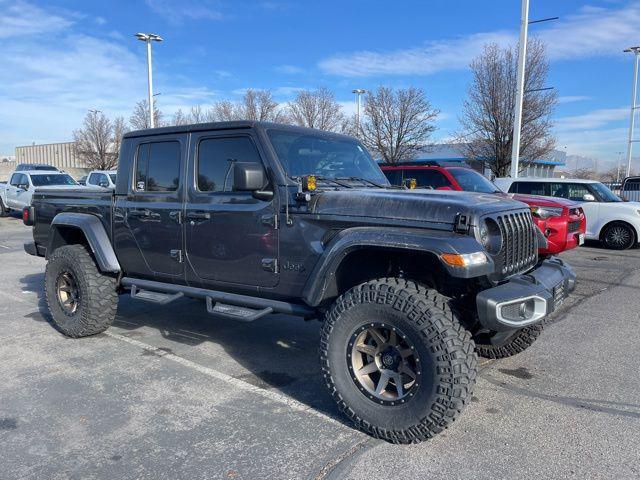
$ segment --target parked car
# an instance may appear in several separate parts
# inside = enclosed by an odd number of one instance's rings
[[[0,216],[5,216],[13,210],[20,211],[25,207],[31,204],[33,194],[37,188],[45,187],[51,189],[66,189],[73,188],[78,186],[77,182],[68,174],[57,171],[50,171],[31,170],[27,171],[16,171],[11,174],[8,184],[0,185]]]
[[[640,201],[640,176],[631,176],[633,177],[628,177],[623,180],[621,188],[621,198],[626,201],[632,201],[636,202]]]
[[[86,180],[86,186],[97,186],[105,188],[115,188],[117,172],[116,170],[95,170],[90,172]]]
[[[15,171],[35,171],[33,170],[42,171],[60,171],[57,167],[51,165],[45,164],[37,164],[21,163],[16,166]]]
[[[525,205],[507,198],[464,192],[411,192],[391,186],[363,146],[354,138],[317,130],[260,122],[241,121],[169,127],[126,133],[123,140],[117,175],[131,180],[117,183],[115,191],[84,189],[37,192],[24,222],[33,226],[33,241],[25,245],[26,252],[48,258],[43,287],[54,324],[69,337],[82,337],[103,332],[114,322],[119,293],[128,291],[133,299],[165,305],[183,296],[204,299],[208,312],[222,320],[255,321],[273,312],[324,320],[319,347],[322,372],[331,395],[356,426],[374,436],[398,443],[411,443],[433,437],[451,423],[471,400],[478,366],[475,350],[494,356],[510,356],[529,346],[540,333],[544,318],[561,304],[575,285],[575,275],[566,263],[557,258],[539,261],[537,250],[544,238]],[[515,227],[503,231],[497,226],[505,222]],[[450,308],[453,297],[463,309]]]
[[[585,239],[586,221],[584,213],[579,204],[570,200],[529,195],[517,194],[508,194],[511,198],[529,205],[535,222],[547,239],[547,245],[540,247],[539,252],[541,256],[555,255],[583,244]],[[480,193],[507,195],[481,174],[469,168],[454,166],[444,166],[409,163],[407,164],[381,165],[382,170],[392,184],[401,185],[414,182],[417,188],[432,188],[438,190],[470,191]]]
[[[85,186],[88,175],[84,175],[77,180],[78,184]]]
[[[506,192],[550,196],[560,198],[565,198],[579,202],[586,215],[586,238],[601,241],[607,248],[621,250],[634,246],[638,241],[640,229],[640,202],[624,202],[607,187],[600,182],[592,180],[577,179],[533,178],[524,177],[515,179],[509,178],[496,179],[495,184]]]

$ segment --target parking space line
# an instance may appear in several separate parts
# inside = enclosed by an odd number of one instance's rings
[[[122,341],[169,360],[215,379],[223,381],[243,390],[259,395],[268,399],[284,405],[294,410],[314,416],[323,420],[342,427],[347,428],[344,424],[336,419],[316,410],[312,407],[272,390],[266,390],[226,374],[184,358],[151,345],[107,330],[104,334],[114,339]]]

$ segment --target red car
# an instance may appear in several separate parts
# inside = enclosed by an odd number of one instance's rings
[[[381,165],[382,170],[393,185],[406,185],[412,188],[431,188],[439,190],[469,191],[483,193],[501,194],[522,202],[529,205],[536,225],[543,231],[548,241],[548,246],[539,250],[540,255],[553,255],[576,247],[584,243],[584,237],[586,229],[586,218],[582,209],[576,202],[560,198],[518,194],[507,194],[499,190],[493,183],[477,172],[471,169],[462,167],[446,167],[424,164],[401,164],[397,165]]]

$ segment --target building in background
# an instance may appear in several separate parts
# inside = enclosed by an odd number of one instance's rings
[[[491,179],[491,171],[487,165],[488,161],[470,161],[462,155],[462,151],[461,144],[434,144],[426,147],[423,151],[419,153],[414,161],[418,162],[423,161],[432,161],[444,165],[463,165],[474,169]],[[535,177],[553,177],[555,168],[566,165],[566,153],[555,149],[548,158],[538,160],[526,166],[520,174],[520,176]]]
[[[36,144],[25,146],[16,147],[15,152],[15,156],[12,162],[0,162],[0,181],[6,181],[10,173],[15,170],[15,166],[22,163],[33,164],[46,164],[54,166],[68,173],[72,176],[77,179],[87,174],[91,170],[86,163],[76,158],[73,152],[73,142],[60,142],[62,143],[44,144]]]

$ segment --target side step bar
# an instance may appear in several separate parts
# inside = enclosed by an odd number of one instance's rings
[[[161,305],[167,304],[183,296],[183,293],[179,292],[172,294],[165,293],[154,291],[147,290],[143,290],[139,289],[136,285],[131,285],[131,296],[133,299],[137,299]]]
[[[132,298],[144,300],[160,304],[165,304],[183,296],[202,299],[206,300],[208,312],[221,317],[248,322],[255,320],[271,313],[279,313],[305,317],[315,317],[317,311],[305,305],[238,294],[217,291],[188,286],[124,277],[121,281],[121,286],[131,288]]]

